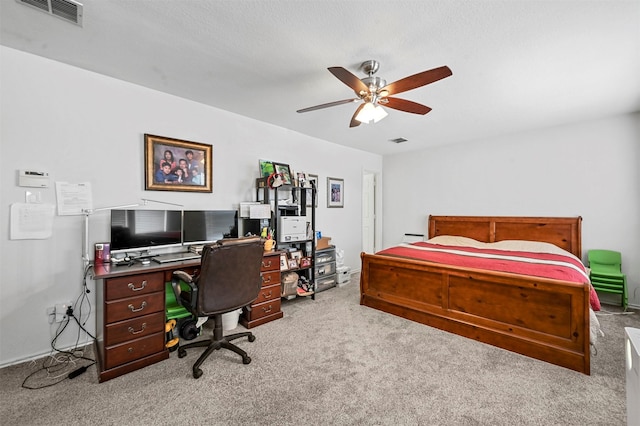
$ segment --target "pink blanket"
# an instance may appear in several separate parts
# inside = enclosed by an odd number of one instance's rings
[[[457,266],[513,273],[548,278],[577,283],[589,283],[589,277],[582,262],[573,257],[556,254],[490,249],[432,244],[424,242],[409,243],[386,249],[376,254],[414,259]],[[600,310],[600,302],[594,289],[590,285],[590,302],[592,309],[596,311]]]

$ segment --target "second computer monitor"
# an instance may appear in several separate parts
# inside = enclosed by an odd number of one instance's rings
[[[237,210],[185,210],[183,218],[183,244],[187,245],[211,243],[226,238],[238,238],[238,214]]]

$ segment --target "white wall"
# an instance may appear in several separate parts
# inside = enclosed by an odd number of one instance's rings
[[[416,153],[384,157],[384,207],[383,246],[398,243],[405,232],[427,233],[427,215],[578,216],[583,216],[582,233],[583,262],[589,249],[601,248],[621,251],[623,256],[623,271],[627,274],[630,304],[640,308],[640,113],[590,122],[431,149]]]
[[[0,223],[0,366],[47,353],[55,328],[47,323],[46,308],[57,303],[76,299],[81,292],[83,264],[81,259],[83,218],[79,216],[55,216],[52,238],[44,240],[9,240],[9,208],[12,203],[24,201],[26,188],[17,187],[17,171],[23,168],[50,172],[52,187],[40,190],[43,202],[56,204],[54,181],[92,182],[94,208],[136,203],[145,198],[179,203],[190,209],[222,209],[237,208],[239,202],[254,200],[259,158],[290,164],[293,169],[319,175],[319,208],[317,212],[317,227],[345,252],[345,264],[359,270],[361,201],[360,192],[363,169],[381,172],[382,157],[347,148],[203,105],[28,54],[1,46],[0,50],[1,118]],[[144,162],[143,133],[153,134],[213,145],[213,194],[144,191]],[[345,182],[345,209],[326,209],[326,180],[327,176],[343,178]],[[108,211],[91,216],[90,242],[108,241]],[[65,347],[73,344],[75,333],[65,333],[57,346]],[[94,322],[90,319],[86,327],[94,332]],[[89,288],[94,289],[94,282],[89,280]]]

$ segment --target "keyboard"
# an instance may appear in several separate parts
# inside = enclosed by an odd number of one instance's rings
[[[161,264],[165,263],[183,261],[187,260],[200,259],[201,255],[191,252],[183,252],[179,253],[172,253],[155,256],[153,257],[153,261]]]

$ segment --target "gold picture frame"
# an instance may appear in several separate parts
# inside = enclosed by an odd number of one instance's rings
[[[206,144],[181,140],[160,136],[144,134],[145,150],[145,190],[195,192],[212,192],[212,146]]]

